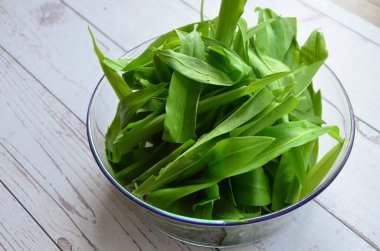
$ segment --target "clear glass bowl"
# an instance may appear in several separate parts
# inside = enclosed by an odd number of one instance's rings
[[[120,185],[112,175],[105,154],[105,134],[112,121],[117,108],[118,100],[106,78],[102,77],[95,89],[89,105],[87,117],[87,132],[90,147],[94,157],[101,170],[110,182],[129,199],[133,201],[137,208],[136,213],[141,220],[147,222],[157,229],[174,238],[191,244],[212,247],[224,247],[241,245],[251,243],[272,235],[285,225],[294,213],[299,213],[298,209],[313,199],[332,183],[343,167],[350,153],[354,138],[354,117],[350,101],[341,83],[328,66],[324,65],[314,79],[314,89],[321,89],[323,98],[323,119],[329,125],[338,125],[342,135],[346,140],[342,150],[335,163],[324,180],[310,195],[297,203],[274,213],[269,214],[251,219],[245,222],[233,222],[229,221],[196,219],[173,214],[150,205],[134,196],[124,187]],[[320,142],[320,156],[333,147],[336,143],[328,137],[321,137]],[[150,41],[147,41],[128,52],[126,56],[135,57],[142,53]]]

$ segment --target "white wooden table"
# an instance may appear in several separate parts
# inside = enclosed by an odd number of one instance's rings
[[[0,0],[0,222],[0,250],[198,250],[202,249],[172,240],[137,220],[130,210],[130,202],[114,189],[101,173],[91,155],[87,141],[84,122],[90,96],[102,73],[93,52],[86,25],[91,25],[102,48],[109,56],[118,57],[125,51],[142,42],[168,30],[199,19],[199,0],[80,0]],[[314,201],[307,205],[307,220],[295,217],[290,225],[274,237],[238,250],[380,250],[380,165],[378,159],[380,155],[380,77],[380,29],[328,2],[315,0],[258,0],[247,4],[246,12],[253,11],[254,5],[268,6],[285,16],[296,16],[299,21],[299,37],[302,42],[314,27],[321,27],[326,37],[330,55],[327,62],[343,83],[351,99],[356,115],[357,130],[355,142],[351,156],[342,172],[330,187]],[[217,14],[219,1],[206,0],[205,15],[212,17]],[[255,20],[248,18],[249,23],[253,24]]]

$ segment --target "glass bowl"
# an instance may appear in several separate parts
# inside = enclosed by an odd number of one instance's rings
[[[90,101],[87,116],[87,131],[90,148],[97,163],[101,170],[110,182],[134,204],[136,208],[135,213],[140,219],[166,234],[181,241],[196,245],[211,247],[224,247],[242,245],[261,240],[272,235],[284,226],[294,213],[300,213],[298,209],[313,199],[331,184],[344,166],[352,148],[354,137],[354,116],[350,101],[342,85],[336,76],[327,65],[323,65],[313,81],[315,90],[321,89],[323,100],[323,118],[327,125],[338,125],[342,135],[346,140],[341,152],[333,166],[325,178],[311,194],[295,204],[273,213],[250,219],[244,222],[237,222],[218,220],[205,220],[186,217],[161,210],[139,199],[133,195],[126,188],[119,184],[113,176],[106,158],[105,149],[105,134],[112,121],[117,108],[118,100],[106,78],[102,77],[96,87]],[[326,153],[336,143],[328,137],[320,137],[320,156]],[[135,57],[142,53],[151,41],[147,41],[128,52],[126,56]]]

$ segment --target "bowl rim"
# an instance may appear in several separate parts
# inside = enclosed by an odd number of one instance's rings
[[[98,154],[92,139],[91,128],[91,109],[93,106],[94,99],[105,76],[105,75],[102,76],[96,86],[91,96],[87,111],[86,124],[87,137],[92,154],[98,166],[102,172],[111,183],[117,189],[128,198],[138,205],[160,217],[168,218],[182,223],[205,226],[216,227],[224,226],[223,227],[243,225],[248,225],[268,221],[285,215],[292,212],[311,201],[329,186],[342,170],[351,152],[353,146],[355,135],[355,122],[353,108],[347,93],[338,77],[327,64],[323,64],[331,75],[335,78],[347,104],[350,118],[350,126],[349,137],[345,142],[347,146],[342,148],[346,150],[341,152],[338,157],[343,156],[334,173],[319,185],[315,191],[296,203],[272,213],[257,217],[238,221],[222,220],[208,220],[188,217],[172,213],[158,208],[136,197],[124,187],[120,185],[104,165],[98,156]],[[127,51],[124,55],[125,55],[146,44],[152,41],[154,38],[142,43]]]

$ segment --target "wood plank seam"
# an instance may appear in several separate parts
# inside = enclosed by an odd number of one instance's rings
[[[40,84],[44,87],[46,88],[44,89],[46,89],[51,93],[41,82]],[[59,100],[53,93],[53,97],[54,95],[56,99],[60,102],[60,98]],[[65,107],[67,108],[67,106],[65,106],[66,105],[61,102]],[[34,75],[29,72],[27,73],[31,74],[32,76]],[[69,112],[73,113],[75,115],[72,111]],[[79,119],[80,121],[82,120],[80,119]],[[69,108],[68,110],[70,110]]]
[[[59,202],[53,198],[49,192],[44,188],[41,185],[27,170],[24,166],[24,165],[19,162],[9,150],[6,146],[0,143],[0,144],[12,157],[30,176],[46,193],[63,211],[77,228],[78,230],[88,242],[94,249],[94,250],[98,250],[98,249],[89,239],[83,232],[72,218],[67,212],[65,208],[63,208]],[[100,202],[107,210],[118,225],[122,228],[126,235],[130,237],[132,241],[140,251],[143,251],[139,244],[136,241],[120,222],[117,218],[107,206],[101,201]],[[146,239],[153,247],[157,248],[139,228],[133,221],[130,217],[128,217],[135,226],[136,228]],[[50,154],[40,145],[43,149],[44,151],[53,163],[57,169],[60,169],[58,165],[54,160]],[[27,158],[24,159],[32,166],[35,166],[27,160]],[[89,190],[91,190],[87,185],[83,183]],[[53,188],[56,192],[58,194],[60,193],[54,188]],[[19,151],[14,147],[13,147],[15,151]],[[71,185],[72,186],[74,185],[69,181],[68,181]],[[77,213],[79,216],[83,218],[79,213]],[[12,146],[12,145],[9,141],[8,143]],[[39,169],[35,168],[33,169],[37,170]],[[42,174],[39,175],[43,176]]]
[[[364,238],[362,234],[357,232],[348,224],[344,224],[344,222],[340,219],[334,215],[328,210],[318,202],[319,206],[320,206],[335,218],[341,222],[347,227],[351,229],[356,234],[367,242],[372,246],[375,248],[379,248],[376,245]],[[71,111],[65,106],[65,108],[69,110],[74,116],[78,118],[79,121],[83,124],[85,123],[79,118]],[[46,88],[41,81],[38,81],[38,79],[36,79],[38,83],[44,87],[45,90]],[[11,154],[7,148],[3,145],[0,143],[7,151],[10,155]],[[54,95],[53,95],[56,100],[61,103],[63,103]],[[66,214],[66,211],[61,207],[57,201],[53,199],[64,211]],[[12,58],[14,58],[9,52],[4,49]],[[16,61],[21,67],[26,68],[24,67],[23,67],[16,59]],[[31,73],[30,75],[35,78]],[[88,241],[87,237],[84,236]],[[44,189],[46,191],[43,187],[40,188]],[[48,192],[49,196],[51,195]],[[79,229],[78,227],[79,231],[82,231]],[[74,220],[73,223],[75,224]],[[28,71],[27,71],[28,73],[30,72]],[[377,128],[376,131],[378,131]],[[15,157],[13,156],[12,156],[13,158]],[[31,177],[34,179],[32,176]],[[40,185],[38,182],[37,183]],[[71,218],[69,215],[68,216]]]
[[[78,226],[76,223],[63,207],[56,200],[29,172],[24,166],[12,153],[7,147],[0,142],[0,147],[1,145],[4,149],[19,166],[23,168],[23,170],[28,176],[30,178],[38,185],[40,189],[44,191],[52,200],[64,213],[70,220],[88,243],[88,244],[94,248],[95,251],[96,247],[95,246],[82,231]],[[25,208],[24,206],[18,198],[12,193],[12,194],[19,203]],[[35,221],[39,224],[34,217],[35,216],[32,216]],[[30,215],[32,215],[27,209],[26,210]],[[30,163],[31,167],[32,166],[34,165]]]
[[[84,16],[78,11],[75,9],[70,5],[63,0],[60,0],[60,2],[72,11],[81,18],[91,25],[91,27],[93,27],[101,34],[109,40],[115,45],[119,48],[125,52],[128,50],[125,48],[117,42],[110,37],[107,33],[103,31],[96,25]]]
[[[71,113],[83,124],[85,124],[85,122],[80,118],[70,109],[55,95],[38,79],[25,67],[7,50],[2,46],[0,44],[0,48],[1,48],[13,59],[29,74],[47,91],[60,103]],[[361,237],[361,234],[356,232],[356,231],[349,226],[346,227],[350,228],[356,234],[360,237]],[[322,207],[325,210],[331,214],[326,208]],[[60,206],[58,202],[54,201],[59,205]],[[370,242],[369,244],[372,246],[373,246]],[[65,213],[67,212],[64,209]],[[2,147],[6,148],[5,146]],[[363,239],[366,241],[368,240]],[[119,224],[121,223],[119,222],[118,222]],[[134,240],[133,240],[134,242],[136,241]]]
[[[324,204],[317,199],[319,198],[317,198],[313,200],[327,212],[333,217],[355,233],[357,236],[366,242],[372,247],[376,250],[380,250],[380,247],[375,243],[358,230],[351,224],[350,224],[336,215],[323,205]]]
[[[36,80],[39,85],[45,90],[47,90],[51,95],[51,92],[47,89],[46,88],[42,82],[40,81],[23,66],[19,61],[15,60],[16,63],[20,65],[26,72],[28,74]],[[80,121],[83,126],[85,123],[69,109],[54,95],[52,93],[52,98],[60,103],[64,106],[64,109],[67,109],[69,113],[71,113]],[[140,233],[145,237],[148,242],[152,244],[153,247],[157,248],[157,246],[152,243],[149,239],[136,224],[128,215],[128,218],[135,226]],[[109,211],[116,222],[125,230],[125,228],[123,228],[121,223],[117,220],[115,215],[113,215],[109,208],[101,201],[101,202],[105,208]],[[132,240],[140,250],[142,250],[137,243],[129,233],[126,233]],[[13,55],[11,55],[4,47],[4,52],[8,54],[12,59],[14,59]],[[2,145],[5,149],[9,152],[9,150],[6,146]],[[26,161],[32,165],[34,165],[29,162],[26,157],[25,159]],[[84,185],[91,191],[91,190],[85,183]],[[58,202],[54,199],[55,203],[56,203],[60,206]],[[188,250],[192,250],[188,248],[190,247],[185,246]],[[52,156],[48,156],[51,160],[52,160]],[[61,207],[65,213],[66,213],[66,210],[65,210]],[[14,150],[19,151],[15,148],[14,146]],[[42,174],[40,176],[44,177]],[[179,247],[182,249],[181,245]],[[1,49],[3,47],[1,46],[0,46]],[[49,196],[51,195],[48,192]],[[45,153],[47,153],[46,150]],[[86,152],[89,153],[89,151]],[[79,227],[78,230],[80,230]],[[40,185],[38,182],[37,183]]]
[[[5,188],[16,201],[25,211],[31,218],[40,228],[54,244],[59,250],[62,250],[55,241],[49,234],[40,224],[35,218],[29,211],[13,193],[6,185],[6,183],[5,185],[1,179],[0,180],[1,185]]]
[[[80,121],[83,123],[84,123],[82,119],[75,113],[63,102],[52,92],[51,92],[49,88],[45,85],[28,69],[15,57],[5,48],[0,44],[0,49],[3,50],[24,70],[35,80],[50,94],[71,113]]]
[[[365,121],[359,117],[355,115],[355,119],[369,127],[378,133],[380,133],[380,130],[376,128],[372,125],[369,123]]]
[[[343,23],[331,16],[327,15],[319,10],[319,9],[314,7],[306,2],[305,2],[301,0],[298,0],[296,1],[303,5],[319,13],[323,16],[328,18],[333,21],[341,25],[354,33],[359,36],[363,38],[364,38],[377,46],[379,46],[380,48],[380,44],[372,39],[367,37],[355,30]]]
[[[197,13],[200,14],[200,10],[198,9],[194,6],[193,6],[184,0],[179,0],[180,2],[188,7]],[[206,13],[203,14],[206,19],[211,19],[206,15],[204,14]]]

